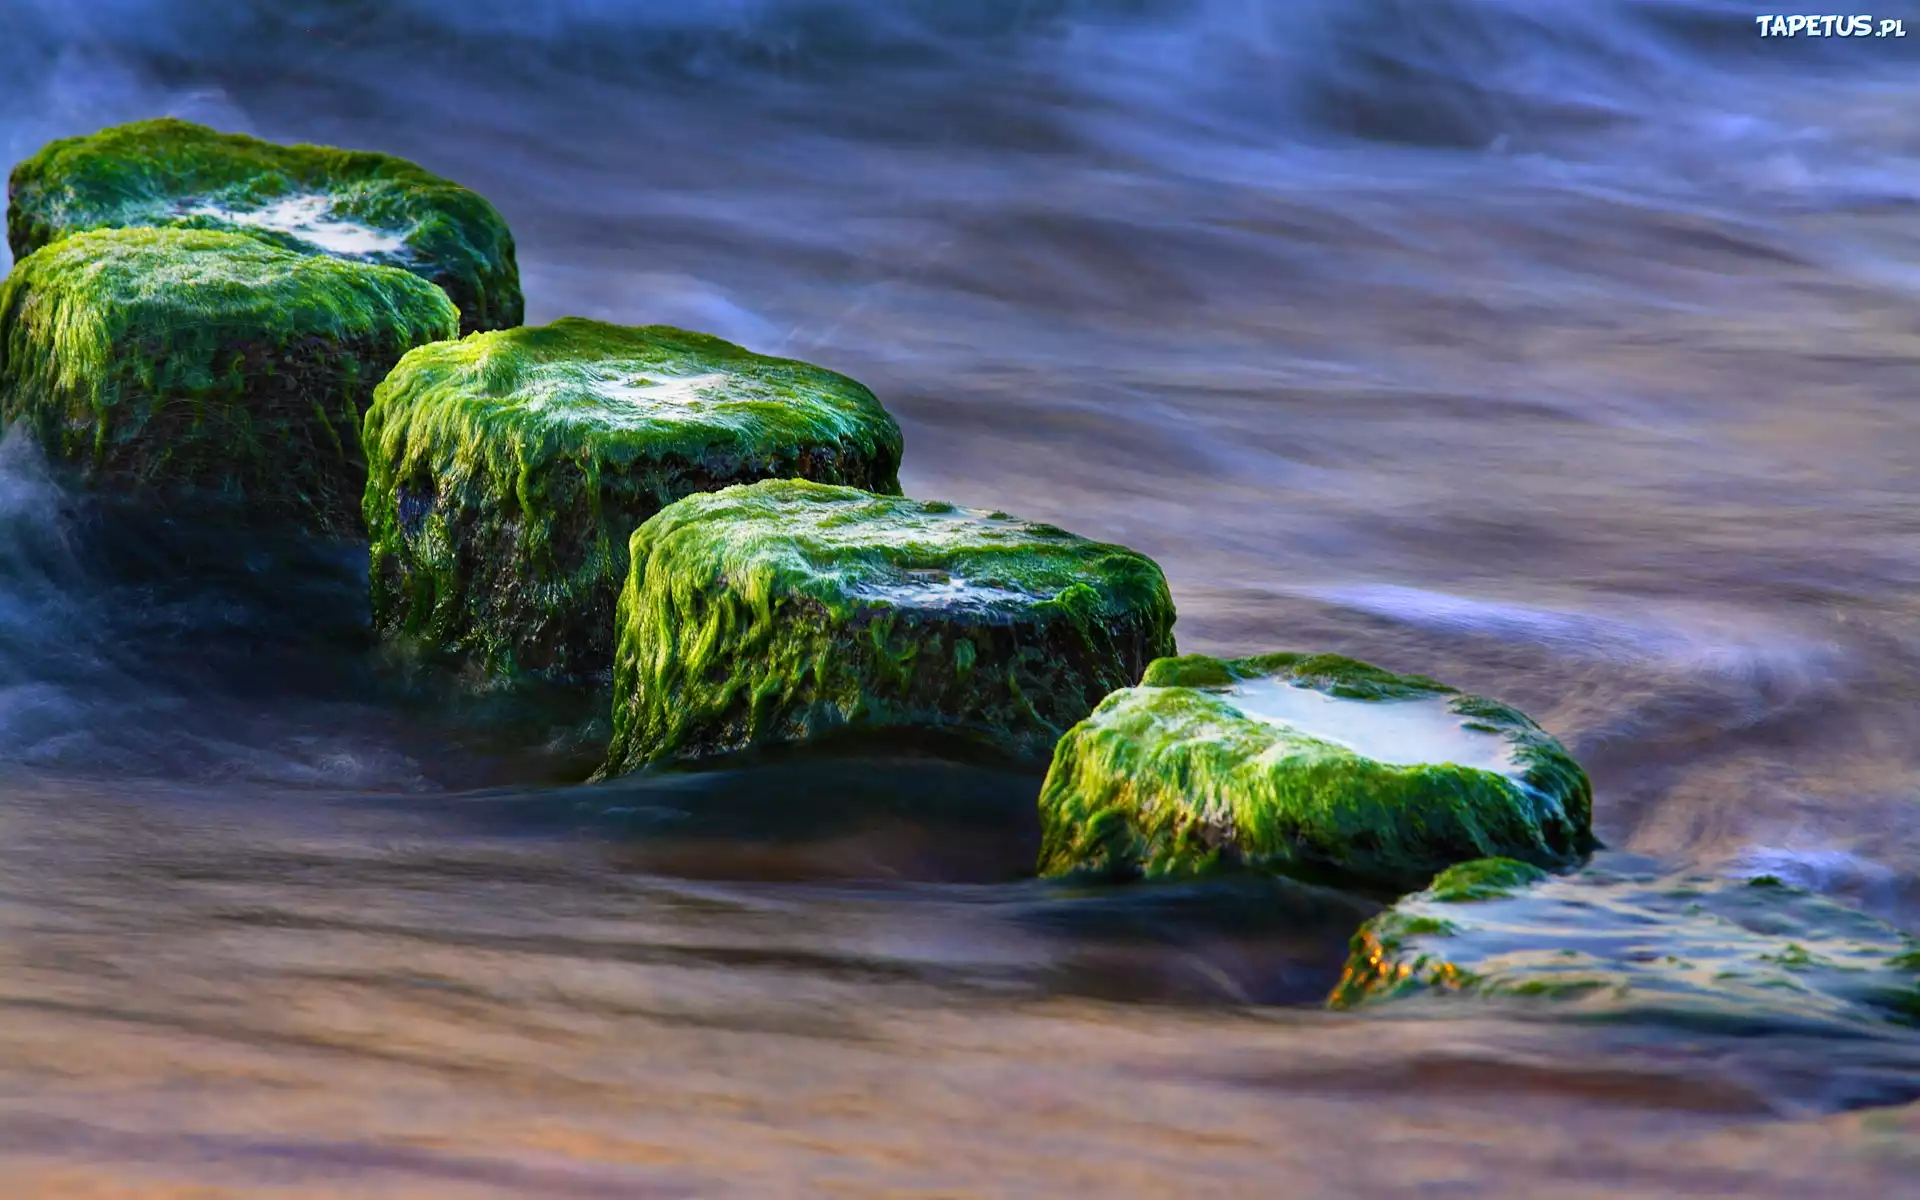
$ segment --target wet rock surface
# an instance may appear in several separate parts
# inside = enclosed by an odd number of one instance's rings
[[[1555,1005],[1597,1017],[1663,1020],[1754,1032],[1794,1028],[1881,1031],[1920,1024],[1920,942],[1868,915],[1769,876],[1738,878],[1677,874],[1634,856],[1603,854],[1585,869],[1557,877],[1509,860],[1485,860],[1456,867],[1363,925],[1334,1003],[1347,1008],[1430,994]]]
[[[132,227],[203,228],[243,233],[291,250],[396,266],[441,286],[459,309],[461,333],[520,325],[524,309],[512,236],[498,212],[482,196],[390,154],[308,145],[281,145],[172,118],[132,123],[53,142],[13,167],[9,183],[8,242],[16,259],[80,231]]]
[[[641,523],[683,496],[767,478],[798,477],[895,494],[902,449],[900,429],[872,393],[852,379],[808,364],[753,354],[714,337],[665,327],[638,328],[566,319],[426,348],[404,359],[379,389],[363,430],[370,471],[364,516],[371,539],[374,623],[383,631],[472,661],[491,674],[604,681],[613,661],[615,600],[628,570],[628,541]]]
[[[1043,762],[1056,739],[1112,689],[1132,683],[1150,660],[1172,650],[1173,605],[1160,568],[1138,553],[997,513],[793,481],[771,481],[690,498],[665,510],[634,533],[630,574],[619,604],[613,742],[605,771],[615,775],[654,762],[878,731],[928,734],[1029,763]]]
[[[1275,654],[1232,660],[1192,656],[1153,663],[1140,686],[1114,694],[1060,741],[1042,796],[1042,874],[1181,876],[1227,869],[1262,870],[1389,891],[1418,887],[1452,864],[1501,852],[1549,866],[1570,864],[1591,848],[1591,784],[1558,742],[1517,710],[1419,676],[1398,675],[1336,655]]]
[[[245,236],[206,230],[121,229],[77,234],[28,256],[0,285],[0,418],[32,432],[49,456],[98,489],[189,513],[252,521],[292,521],[325,533],[357,537],[366,471],[359,444],[360,420],[378,382],[408,349],[455,335],[457,313],[441,291],[414,275],[391,268],[299,254]]]

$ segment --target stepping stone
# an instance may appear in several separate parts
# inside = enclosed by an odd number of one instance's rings
[[[252,519],[290,519],[322,532],[358,537],[366,471],[358,440],[359,421],[377,383],[409,349],[454,335],[458,314],[443,292],[406,271],[290,252],[253,238],[213,231],[130,229],[81,233],[27,256],[0,285],[0,419],[31,428],[50,458],[75,466],[87,485],[161,505],[227,506]]]
[[[459,310],[461,333],[518,326],[524,309],[512,236],[500,214],[482,196],[397,157],[308,145],[281,145],[169,118],[137,122],[51,143],[14,167],[9,185],[8,240],[16,260],[79,231],[126,227],[189,227],[244,233],[292,250],[402,268],[441,286]]]
[[[770,481],[688,498],[664,510],[633,534],[631,571],[619,601],[613,745],[602,775],[618,775],[651,764],[879,731],[894,745],[928,734],[936,742],[1042,764],[1055,741],[1113,689],[1132,683],[1150,660],[1171,651],[1174,610],[1162,572],[1141,554],[1007,516],[799,481]]]
[[[1920,944],[1872,917],[1765,875],[1751,880],[1675,875],[1649,860],[1607,853],[1579,872],[1559,878],[1510,859],[1481,860],[1448,869],[1428,888],[1369,920],[1354,939],[1352,958],[1330,1002],[1340,1008],[1445,994],[1558,1005],[1588,1016],[1661,1015],[1724,1028],[1768,1029],[1833,1025],[1856,1029],[1920,1023]]]
[[[363,430],[371,469],[365,516],[372,543],[373,612],[378,629],[473,661],[485,674],[570,679],[605,677],[613,662],[615,602],[627,572],[629,538],[643,521],[688,494],[774,477],[801,477],[895,493],[903,443],[897,425],[868,390],[851,379],[808,364],[756,355],[719,339],[664,327],[630,328],[567,317],[552,324],[484,334],[411,353],[380,388]]]
[[[1558,743],[1518,711],[1422,677],[1397,675],[1335,655],[1276,654],[1226,661],[1196,655],[1152,663],[1141,686],[1116,693],[1060,742],[1041,797],[1043,875],[1184,876],[1229,867],[1275,872],[1314,881],[1400,892],[1423,886],[1439,871],[1464,861],[1501,854],[1546,866],[1570,866],[1591,850],[1589,779]]]

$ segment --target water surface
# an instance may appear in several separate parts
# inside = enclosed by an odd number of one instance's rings
[[[728,0],[724,3],[468,0],[26,0],[0,9],[0,160],[105,124],[168,112],[270,137],[391,150],[485,192],[516,230],[530,316],[680,324],[840,370],[873,387],[904,426],[908,493],[1047,522],[1153,554],[1172,580],[1184,651],[1337,651],[1515,703],[1592,769],[1599,835],[1678,874],[1774,873],[1920,930],[1920,450],[1913,405],[1920,364],[1920,40],[1757,39],[1751,12],[1717,0],[1370,0],[1290,4],[1237,0]],[[1911,1186],[1920,1136],[1911,1040],[1786,1030],[1744,1037],[1652,1019],[1564,1019],[1521,1004],[1335,1016],[1317,1007],[1370,900],[1276,883],[1086,892],[1031,881],[1037,779],[977,765],[796,760],[578,789],[607,733],[591,702],[479,694],[364,640],[363,547],[285,546],[99,510],[61,492],[15,438],[0,446],[0,1141],[10,1194],[870,1195],[910,1187],[951,1194],[1288,1194],[1891,1195]]]
[[[1505,735],[1469,727],[1470,719],[1453,711],[1451,696],[1388,700],[1363,700],[1341,697],[1274,677],[1238,682],[1224,696],[1245,715],[1259,721],[1293,729],[1321,741],[1330,742],[1377,761],[1399,765],[1449,764],[1518,777],[1524,774]]]

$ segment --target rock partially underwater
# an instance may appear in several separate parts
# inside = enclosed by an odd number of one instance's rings
[[[1006,516],[798,481],[773,481],[692,497],[667,508],[633,534],[631,571],[619,601],[613,744],[604,774],[620,774],[654,763],[881,729],[938,735],[1019,760],[1042,762],[1058,737],[1113,689],[1133,683],[1149,661],[1172,651],[1174,610],[1164,577],[1154,562],[1137,553]]]
[[[902,447],[899,429],[870,391],[849,378],[802,363],[756,355],[715,338],[663,327],[629,328],[571,318],[425,348],[406,357],[382,385],[362,431],[371,469],[364,516],[372,542],[373,611],[380,629],[471,658],[500,675],[527,671],[558,679],[603,676],[613,664],[615,602],[627,573],[629,539],[644,520],[687,495],[767,478],[799,477],[895,494]]]
[[[51,458],[73,465],[89,485],[161,505],[221,505],[250,519],[291,520],[329,533],[357,535],[366,476],[358,439],[360,417],[379,382],[408,349],[454,336],[458,316],[444,292],[406,271],[287,251],[256,239],[215,231],[130,229],[77,234],[26,257],[0,285],[0,420],[30,427]]]
[[[1645,1013],[1735,1025],[1833,1023],[1852,1026],[1920,1023],[1920,945],[1876,919],[1766,876],[1751,881],[1669,876],[1652,865],[1603,856],[1584,870],[1558,878],[1508,859],[1468,863],[1441,874],[1430,887],[1371,919],[1356,936],[1346,973],[1330,1002],[1340,1008],[1432,993],[1529,998],[1615,1016]]]
[[[1420,887],[1453,863],[1500,854],[1547,866],[1569,866],[1592,849],[1590,783],[1560,744],[1521,713],[1422,677],[1396,675],[1334,655],[1277,654],[1229,661],[1194,656],[1153,662],[1140,686],[1113,694],[1061,740],[1042,793],[1042,875],[1183,876],[1233,866],[1400,892]]]
[[[189,227],[244,233],[293,250],[399,267],[441,286],[459,310],[461,333],[520,325],[524,308],[512,237],[501,215],[483,197],[405,160],[379,153],[306,145],[281,145],[169,118],[137,122],[51,143],[13,169],[9,183],[8,240],[16,259],[80,231],[125,227]]]

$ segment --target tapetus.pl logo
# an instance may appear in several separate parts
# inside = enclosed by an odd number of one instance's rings
[[[1760,37],[1906,37],[1903,19],[1877,18],[1867,14],[1853,15],[1786,15],[1765,14],[1754,17]]]

